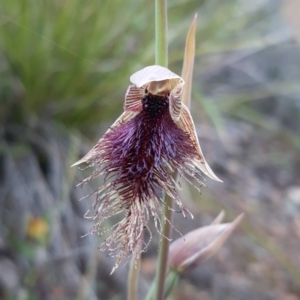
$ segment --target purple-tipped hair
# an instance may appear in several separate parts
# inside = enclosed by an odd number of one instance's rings
[[[174,199],[182,212],[186,210],[179,198],[171,172],[178,171],[182,176],[188,175],[193,176],[199,172],[192,163],[197,156],[197,151],[188,134],[178,127],[172,119],[169,112],[169,102],[168,97],[155,96],[148,93],[142,100],[143,110],[130,120],[112,128],[99,142],[94,148],[94,156],[88,163],[99,166],[97,170],[87,179],[83,183],[104,174],[104,185],[95,191],[97,198],[94,208],[96,212],[93,218],[98,220],[92,231],[104,233],[101,227],[103,221],[121,211],[125,211],[125,218],[109,231],[109,236],[104,243],[106,248],[115,256],[120,259],[128,256],[134,252],[143,235],[142,231],[147,227],[149,216],[154,217],[156,228],[160,233],[160,220],[159,216],[162,212],[161,207],[161,191],[163,190]],[[141,251],[145,249],[142,246]]]

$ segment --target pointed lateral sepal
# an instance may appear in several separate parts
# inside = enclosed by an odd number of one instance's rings
[[[122,114],[105,133],[106,134],[112,130],[115,127],[119,126],[120,124],[128,121],[135,117],[138,113],[139,112],[126,111],[122,113]],[[101,142],[102,142],[103,138],[101,138],[95,146],[82,158],[72,165],[71,166],[71,167],[76,166],[80,164],[85,163],[91,160],[96,154],[96,149]]]
[[[208,164],[205,159],[199,143],[194,123],[190,113],[188,109],[185,104],[182,103],[180,118],[177,124],[180,128],[189,134],[191,140],[196,148],[198,156],[198,157],[195,162],[196,166],[206,175],[211,178],[217,181],[222,182],[214,173]]]

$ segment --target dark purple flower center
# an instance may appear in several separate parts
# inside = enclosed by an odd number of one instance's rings
[[[143,107],[143,111],[147,113],[148,118],[160,118],[164,116],[168,111],[169,103],[169,101],[167,97],[160,97],[149,94],[142,99]]]
[[[169,165],[172,169],[181,171],[187,169],[185,164],[196,156],[196,150],[187,133],[178,127],[171,118],[169,111],[169,101],[167,97],[156,96],[151,94],[146,96],[141,100],[143,104],[143,110],[135,117],[129,121],[115,127],[103,137],[103,142],[100,150],[104,152],[103,156],[107,163],[104,169],[106,179],[113,174],[113,184],[118,193],[123,199],[125,205],[130,205],[130,202],[136,200],[143,201],[155,197],[160,198],[158,191],[166,185],[173,185],[171,177],[169,173]]]

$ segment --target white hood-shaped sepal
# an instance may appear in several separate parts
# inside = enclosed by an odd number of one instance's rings
[[[182,78],[178,75],[172,72],[168,69],[164,67],[157,65],[153,65],[144,68],[131,75],[130,80],[132,83],[138,87],[142,87],[147,85],[152,82],[158,82],[167,80],[169,82],[169,86],[167,87],[170,91],[176,88],[177,94],[173,96],[177,96],[181,94],[182,90],[182,88],[178,95],[177,86],[179,85],[183,86],[184,82]]]
[[[141,70],[136,72],[130,77],[130,81],[134,84],[134,86],[130,86],[126,93],[125,102],[125,107],[129,107],[135,111],[139,108],[141,111],[141,104],[138,104],[138,99],[142,93],[146,94],[148,93],[159,96],[165,96],[169,98],[169,109],[172,119],[176,122],[179,120],[181,111],[181,101],[180,96],[183,90],[184,80],[178,75],[172,72],[168,69],[164,67],[156,65],[146,67]]]

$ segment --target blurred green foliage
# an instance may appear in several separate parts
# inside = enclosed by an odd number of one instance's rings
[[[0,84],[1,118],[12,119],[21,124],[26,123],[34,115],[41,119],[55,119],[61,121],[67,126],[74,126],[83,130],[98,124],[104,120],[116,117],[121,111],[124,92],[128,84],[130,74],[145,65],[154,64],[154,6],[151,1],[93,0],[87,2],[78,0],[53,1],[13,0],[11,1],[2,1],[0,5]],[[223,1],[213,0],[209,1],[178,0],[169,2],[169,17],[170,65],[180,74],[185,34],[194,13],[199,13],[198,49],[203,52],[215,51],[225,41],[233,41],[227,37],[241,38],[239,31],[249,23],[249,18],[243,18],[243,12],[238,0]]]
[[[123,1],[92,1],[86,2],[77,0],[61,1],[38,1],[27,0],[23,1],[6,1],[1,4],[1,26],[0,37],[2,58],[5,68],[1,75],[1,96],[8,106],[7,110],[11,109],[11,105],[16,105],[25,114],[29,112],[36,114],[49,116],[62,121],[67,125],[81,125],[94,124],[107,115],[108,111],[112,111],[115,106],[123,102],[117,98],[126,89],[126,79],[134,66],[133,60],[138,56],[137,49],[141,49],[141,42],[138,37],[143,32],[148,31],[146,24],[151,21],[149,11],[151,7],[141,1],[136,1],[135,5],[129,6]],[[139,17],[132,18],[133,14]]]

